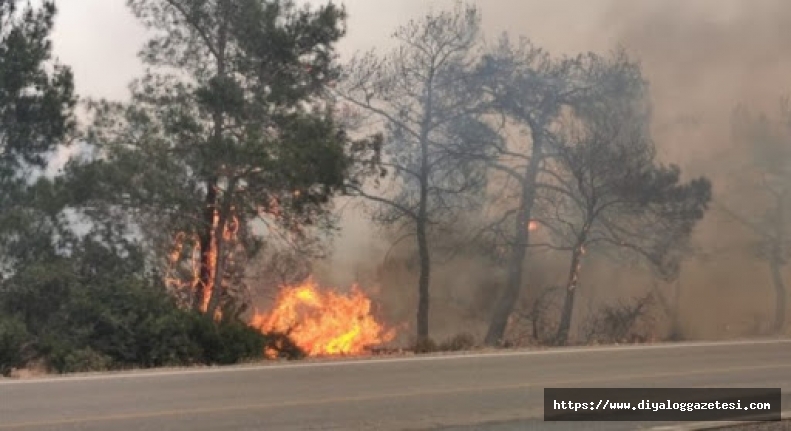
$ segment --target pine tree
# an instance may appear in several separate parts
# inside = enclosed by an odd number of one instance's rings
[[[156,249],[162,251],[175,239],[169,258],[185,266],[183,273],[169,275],[169,280],[186,291],[193,307],[212,315],[234,295],[228,286],[239,283],[238,271],[243,266],[233,259],[234,253],[255,251],[262,240],[280,232],[292,239],[308,236],[310,225],[328,226],[331,197],[344,188],[354,168],[354,155],[371,147],[349,140],[334,119],[332,104],[327,102],[326,91],[338,76],[334,51],[336,42],[344,35],[345,10],[331,4],[316,8],[298,7],[288,0],[129,0],[133,13],[156,34],[140,52],[148,72],[132,85],[132,102],[125,105],[103,102],[96,103],[96,124],[89,141],[99,149],[100,159],[89,168],[106,182],[104,197],[132,211],[135,223],[145,228]]]

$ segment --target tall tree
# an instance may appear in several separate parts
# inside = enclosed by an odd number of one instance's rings
[[[192,306],[212,315],[232,296],[229,279],[240,280],[228,272],[244,267],[232,261],[235,251],[253,252],[264,237],[280,230],[296,237],[309,234],[304,226],[328,221],[329,198],[343,187],[352,171],[352,152],[370,147],[351,142],[334,120],[333,109],[324,96],[338,74],[334,55],[335,44],[344,34],[345,10],[332,4],[315,8],[298,6],[287,0],[128,0],[128,4],[137,17],[156,34],[140,53],[148,68],[145,76],[133,84],[131,104],[96,103],[96,125],[90,139],[100,150],[99,159],[89,170],[105,179],[110,203],[132,209],[136,220],[157,243],[154,248],[164,252],[166,243],[175,239],[176,247],[166,257],[185,266],[185,272],[172,274],[168,281],[187,292]]]
[[[515,206],[506,203],[506,209],[487,230],[501,238],[493,240],[504,246],[507,269],[506,284],[494,307],[485,341],[488,345],[496,345],[502,342],[509,318],[518,300],[523,282],[524,265],[530,241],[531,223],[540,185],[540,177],[545,174],[544,163],[547,156],[553,153],[552,146],[557,137],[557,123],[575,103],[601,94],[614,85],[618,76],[634,73],[623,55],[617,55],[610,63],[593,54],[571,58],[554,59],[547,52],[524,39],[514,44],[505,34],[496,46],[484,58],[479,67],[487,97],[496,113],[504,118],[514,130],[520,131],[515,138],[489,142],[499,145],[494,148],[478,147],[470,156],[485,160],[489,167],[503,176],[515,191]],[[510,224],[509,228],[503,228],[503,224]]]
[[[21,1],[3,0],[0,4],[0,244],[3,248],[2,259],[3,270],[12,271],[17,263],[52,253],[52,230],[58,222],[57,211],[52,202],[44,202],[36,196],[38,191],[43,196],[49,185],[44,182],[31,188],[30,179],[45,168],[52,153],[60,144],[67,143],[75,129],[73,110],[76,100],[71,69],[53,60],[51,36],[56,9],[54,1],[46,1],[37,8],[30,6],[20,7]]]
[[[508,320],[518,299],[522,286],[523,268],[529,242],[529,226],[536,197],[536,184],[545,151],[545,146],[552,122],[556,119],[565,103],[564,99],[577,91],[569,76],[571,62],[554,60],[544,51],[534,46],[525,39],[515,45],[504,35],[500,42],[490,54],[485,57],[481,65],[485,79],[483,84],[497,111],[510,120],[520,129],[527,130],[526,144],[522,142],[506,141],[492,153],[482,149],[473,156],[483,156],[491,168],[504,174],[508,180],[516,184],[517,196],[517,207],[506,210],[504,216],[498,218],[497,224],[513,223],[513,231],[507,234],[507,275],[506,284],[495,305],[485,339],[487,345],[497,345],[502,342]]]
[[[515,192],[515,206],[505,204],[505,208],[486,229],[505,252],[504,258],[507,262],[507,278],[505,287],[494,307],[485,342],[490,345],[501,344],[510,317],[522,289],[525,260],[530,243],[531,232],[537,228],[546,194],[552,196],[559,182],[565,182],[552,161],[563,155],[564,125],[582,121],[593,112],[606,112],[600,107],[615,101],[642,101],[645,94],[645,86],[639,66],[621,50],[608,57],[591,53],[571,58],[553,59],[548,53],[525,40],[513,45],[505,35],[480,65],[485,75],[484,87],[495,111],[504,117],[514,129],[524,131],[518,139],[510,138],[503,141],[504,145],[486,154],[471,154],[471,156],[485,159],[493,172],[498,172]],[[503,229],[503,224],[511,225]]]
[[[605,101],[588,100],[576,107],[576,117],[563,140],[556,145],[556,155],[549,163],[549,169],[555,173],[542,187],[547,190],[553,207],[543,224],[551,230],[559,243],[558,248],[568,249],[571,253],[565,291],[565,297],[555,342],[562,345],[567,343],[577,290],[580,285],[581,269],[586,253],[603,249],[619,251],[620,258],[637,257],[651,265],[664,279],[673,280],[678,274],[679,266],[694,226],[703,216],[711,196],[711,183],[703,177],[686,183],[680,182],[680,170],[677,166],[664,167],[656,162],[654,142],[650,138],[650,113],[645,92],[625,93],[613,94]]]
[[[380,56],[370,53],[357,58],[347,65],[347,75],[339,92],[340,99],[362,111],[363,115],[384,125],[386,137],[382,165],[390,174],[395,191],[378,193],[356,186],[359,194],[381,205],[376,220],[386,225],[402,227],[415,239],[419,258],[418,301],[416,321],[418,343],[429,338],[430,277],[432,262],[430,238],[433,230],[444,223],[452,222],[462,209],[470,207],[469,192],[480,189],[481,181],[480,171],[471,164],[455,157],[449,149],[466,144],[475,139],[489,139],[493,137],[478,115],[482,112],[481,98],[472,90],[473,70],[480,26],[480,13],[475,7],[458,3],[454,10],[433,12],[396,30],[392,37],[400,44],[390,55]]]
[[[29,284],[22,285],[24,291],[14,290],[14,277],[37,263],[52,259],[56,252],[55,234],[61,223],[61,204],[52,193],[52,183],[45,179],[33,181],[47,165],[49,156],[57,146],[68,142],[74,129],[73,108],[76,102],[72,74],[69,68],[56,62],[52,54],[51,34],[56,10],[54,1],[45,1],[35,8],[18,0],[0,0],[0,352],[0,374],[7,375],[13,368],[20,367],[35,356],[34,337],[24,315],[25,308],[15,307],[15,302],[39,310],[57,302],[51,292],[43,292],[32,301],[24,294],[30,290]]]
[[[791,235],[787,227],[791,219],[791,146],[791,106],[788,99],[783,99],[779,105],[778,114],[754,113],[744,106],[737,107],[733,117],[733,138],[739,151],[740,169],[731,176],[731,181],[735,183],[728,196],[719,200],[717,207],[750,231],[754,239],[750,247],[754,255],[767,263],[775,296],[773,331],[781,334],[786,325],[787,299],[787,288],[783,273],[788,264]],[[731,201],[731,195],[740,200],[739,205]],[[748,157],[741,156],[746,149]]]

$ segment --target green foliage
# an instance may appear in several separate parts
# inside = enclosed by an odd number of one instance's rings
[[[179,308],[174,299],[160,284],[142,277],[142,260],[129,255],[121,257],[105,245],[87,238],[79,243],[70,257],[61,257],[52,261],[29,265],[6,281],[0,296],[0,316],[12,313],[19,317],[0,321],[0,343],[10,346],[1,361],[5,370],[23,365],[26,361],[39,356],[52,369],[58,372],[69,372],[137,367],[201,364],[230,364],[262,357],[267,338],[234,316],[219,322],[211,321],[201,314]],[[34,355],[19,356],[26,352],[22,347],[34,340]]]
[[[68,138],[74,130],[73,108],[76,102],[72,74],[69,68],[52,62],[50,35],[56,10],[53,1],[46,1],[39,7],[19,6],[22,2],[14,0],[0,2],[0,264],[3,270],[10,270],[21,261],[32,258],[41,259],[51,251],[52,231],[57,221],[50,205],[34,208],[30,204],[46,202],[38,199],[38,191],[46,195],[46,185],[29,185],[31,168],[39,169],[45,167],[47,154]]]
[[[51,72],[46,69],[52,58],[52,47],[49,38],[56,10],[54,2],[48,0],[39,8],[26,7],[23,11],[17,8],[17,0],[3,1],[0,5],[0,145],[1,154],[0,165],[4,175],[25,163],[41,167],[45,165],[45,153],[50,150],[74,128],[72,109],[75,105],[73,78],[70,69],[56,64]]]
[[[29,168],[45,168],[48,153],[70,138],[75,129],[72,71],[52,62],[50,35],[56,10],[53,1],[46,1],[39,7],[18,7],[18,0],[0,1],[0,249],[2,253],[0,285],[0,374],[6,375],[34,360],[42,360],[52,371],[65,372],[197,364],[228,364],[262,357],[267,337],[243,323],[235,313],[219,323],[179,307],[159,278],[151,275],[150,245],[131,240],[129,219],[151,207],[170,215],[174,209],[186,214],[200,206],[201,196],[188,172],[207,172],[201,164],[247,159],[251,153],[227,153],[228,147],[220,143],[209,151],[205,145],[194,145],[192,153],[168,154],[178,136],[199,131],[200,109],[219,109],[235,116],[246,102],[233,79],[207,80],[186,104],[146,100],[142,89],[137,104],[123,112],[134,134],[144,139],[116,149],[103,162],[70,171],[73,175],[30,182]],[[302,144],[321,140],[319,135],[333,128],[330,122],[320,122],[313,135],[300,129],[313,119],[306,113],[295,113],[289,119],[297,129],[292,138]],[[333,157],[321,160],[321,181],[340,182],[332,170],[345,169],[343,152],[335,152]],[[308,149],[296,146],[274,156],[291,159],[298,170],[316,162]],[[88,219],[90,232],[82,239],[69,230],[65,210],[76,210]],[[250,134],[239,146],[269,158],[247,143],[268,141],[260,136],[257,142]],[[179,109],[167,110],[170,105],[187,110],[194,108],[195,118],[180,114]],[[118,196],[107,205],[96,205],[97,197]],[[333,34],[312,34],[317,44]],[[146,218],[137,217],[139,226],[145,227]],[[301,46],[304,37],[291,43]],[[137,214],[125,211],[131,208],[139,210]]]
[[[241,279],[238,275],[243,266],[231,264],[228,255],[233,251],[236,264],[255,254],[263,238],[251,226],[256,219],[265,218],[270,236],[283,233],[297,241],[316,233],[305,226],[331,227],[330,201],[357,172],[355,163],[370,146],[349,139],[335,120],[333,107],[325,94],[339,74],[335,62],[335,44],[344,34],[345,10],[332,4],[315,7],[298,7],[292,1],[226,0],[127,0],[130,9],[154,34],[140,54],[148,73],[133,83],[131,104],[94,103],[95,121],[87,141],[100,150],[100,156],[87,165],[73,165],[70,170],[74,182],[99,184],[89,193],[81,193],[79,200],[104,209],[100,217],[113,218],[111,208],[123,208],[127,214],[135,213],[135,222],[150,245],[152,254],[161,259],[170,252],[174,236],[180,232],[197,240],[201,255],[199,292],[190,292],[194,305],[202,305],[202,296],[211,295],[210,307],[222,308]],[[221,225],[233,219],[240,226],[233,240],[220,239],[224,252],[213,254],[208,249],[221,230],[213,225],[216,210]],[[203,292],[211,284],[216,284],[212,292]],[[184,253],[182,263],[191,259]],[[215,268],[221,276],[211,276]]]
[[[26,350],[31,338],[23,322],[13,317],[4,316],[0,315],[0,375],[6,376],[14,369],[23,366],[26,362]]]
[[[88,372],[112,369],[113,359],[108,355],[103,354],[94,350],[90,347],[80,348],[64,345],[60,345],[56,347],[53,347],[47,361],[50,368],[60,373],[65,373]]]
[[[209,364],[231,364],[249,360],[261,358],[264,352],[266,337],[261,332],[238,320],[223,320],[217,324],[205,316],[193,312],[191,334],[202,349],[202,362]]]

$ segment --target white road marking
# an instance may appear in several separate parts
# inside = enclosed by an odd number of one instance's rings
[[[557,348],[542,350],[522,350],[476,353],[466,353],[422,356],[387,358],[371,357],[366,359],[336,360],[281,364],[260,364],[202,368],[167,370],[147,370],[112,373],[90,374],[0,381],[0,385],[29,384],[136,378],[175,376],[208,373],[228,373],[269,370],[273,371],[286,369],[385,364],[407,362],[425,362],[430,361],[476,359],[504,357],[520,357],[548,355],[561,355],[579,353],[593,353],[616,352],[714,347],[731,347],[776,344],[791,344],[791,339],[766,339],[722,342],[696,342],[643,345]]]

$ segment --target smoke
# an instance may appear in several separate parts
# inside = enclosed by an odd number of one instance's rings
[[[733,166],[734,147],[730,144],[730,115],[737,102],[772,111],[779,96],[791,90],[791,3],[786,0],[550,0],[477,0],[483,14],[486,37],[491,41],[505,30],[514,36],[525,36],[556,55],[593,51],[602,53],[621,45],[642,62],[644,74],[650,80],[654,107],[654,134],[663,161],[680,164],[687,176],[705,175],[713,180],[716,198],[723,198]],[[686,263],[682,277],[682,321],[692,336],[723,336],[723,327],[741,322],[748,326],[757,316],[768,320],[772,311],[772,293],[766,265],[742,253],[723,253],[745,239],[743,229],[712,210],[696,232],[695,243],[712,254],[706,262],[698,259]],[[125,99],[127,82],[141,71],[135,54],[145,40],[145,33],[119,0],[63,1],[55,35],[55,48],[61,60],[74,67],[78,89],[82,95]],[[342,221],[332,257],[318,267],[318,280],[341,288],[356,281],[379,292],[389,316],[396,322],[413,321],[417,274],[404,263],[383,269],[383,260],[389,249],[388,238],[372,227],[363,211],[352,205],[341,211]],[[436,265],[432,281],[434,301],[431,324],[442,333],[454,333],[475,318],[485,326],[487,304],[497,292],[502,276],[483,261],[460,260]],[[389,35],[394,28],[435,8],[451,7],[456,0],[344,0],[349,12],[349,34],[339,48],[344,59],[357,50],[392,47]],[[582,273],[596,298],[602,301],[639,294],[646,281],[622,270],[615,277],[611,267],[589,264]],[[542,256],[542,264],[530,266],[527,282],[546,286],[562,279],[565,256]],[[401,260],[408,260],[411,251],[405,244]],[[458,303],[468,301],[467,309]]]
[[[791,88],[787,73],[791,66],[791,4],[782,0],[740,1],[631,1],[615,0],[604,16],[601,27],[614,29],[617,41],[642,61],[646,75],[651,83],[655,112],[655,137],[666,161],[680,164],[691,175],[706,175],[714,181],[715,199],[735,200],[728,196],[728,180],[735,168],[733,161],[750,157],[731,144],[731,114],[736,104],[743,103],[755,109],[776,110],[778,99]],[[757,320],[771,320],[773,295],[766,265],[743,253],[736,253],[734,247],[743,248],[748,234],[717,212],[712,210],[698,230],[696,240],[699,246],[712,254],[708,262],[693,261],[688,263],[682,278],[682,320],[689,334],[704,336],[725,336],[752,329]],[[752,203],[742,200],[739,207],[747,207]]]
[[[585,51],[606,52],[621,46],[640,62],[651,86],[654,111],[654,136],[663,162],[679,164],[687,177],[705,175],[713,181],[716,199],[721,199],[739,154],[731,143],[731,114],[737,103],[768,110],[774,109],[780,96],[791,90],[788,72],[791,68],[791,3],[783,0],[695,0],[602,0],[594,2],[577,0],[487,0],[478,2],[483,14],[486,37],[490,41],[506,30],[513,36],[526,36],[555,55],[573,55]],[[733,247],[744,244],[747,233],[713,209],[698,228],[694,243],[709,254],[709,260],[695,259],[686,262],[682,276],[681,320],[686,334],[693,337],[732,336],[751,329],[757,320],[771,320],[773,294],[766,265]],[[432,284],[435,307],[432,311],[433,326],[442,334],[470,326],[471,315],[486,320],[486,313],[466,314],[448,304],[465,295],[471,309],[484,308],[497,290],[500,276],[478,262],[460,261],[436,267]],[[380,30],[383,22],[396,25],[426,13],[430,8],[451,7],[454,1],[401,1],[386,18],[374,18],[359,2],[347,1],[350,13],[350,39],[344,49],[382,46],[389,31]],[[639,295],[648,290],[648,280],[625,270],[615,278],[611,267],[591,263],[583,274],[599,302]],[[381,265],[382,248],[362,215],[350,215],[336,247],[335,256],[361,256],[355,267]],[[392,273],[378,282],[400,293],[386,295],[393,308],[404,311],[397,317],[411,320],[416,276],[406,276],[404,268],[398,275]],[[564,255],[551,265],[532,266],[528,277],[549,284],[558,280],[545,280],[537,273],[548,267],[564,267]],[[353,30],[362,20],[368,23],[365,31]],[[592,300],[593,293],[582,291],[583,302]],[[377,2],[377,9],[391,3]]]

